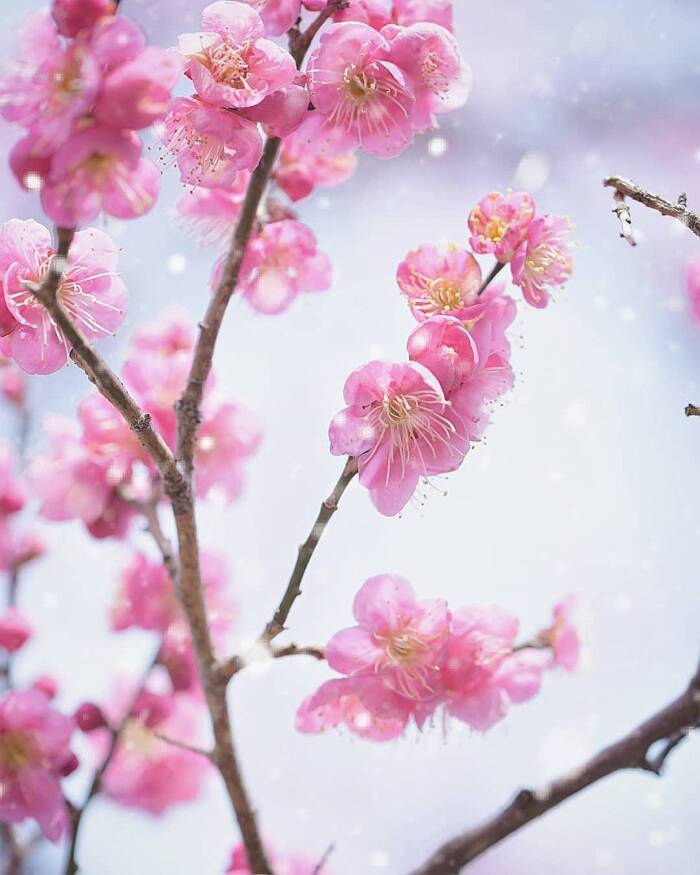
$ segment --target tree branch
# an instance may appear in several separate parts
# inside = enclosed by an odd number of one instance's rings
[[[336,511],[340,500],[347,487],[357,473],[358,469],[356,460],[349,456],[343,470],[333,490],[326,500],[322,502],[318,515],[306,540],[299,548],[297,559],[287,586],[273,617],[267,624],[261,638],[267,641],[271,641],[284,630],[286,620],[294,602],[301,593],[301,586],[305,572],[329,521]]]
[[[685,413],[687,417],[696,416],[700,416],[700,407],[692,404],[688,404],[685,409]]]
[[[412,871],[411,875],[453,875],[484,852],[524,826],[592,784],[618,771],[629,769],[640,769],[660,775],[669,753],[700,723],[700,669],[699,667],[684,693],[631,732],[593,757],[577,769],[536,790],[524,789],[518,792],[513,801],[491,819],[444,844],[422,865]],[[665,742],[660,753],[650,758],[649,750],[658,742]]]
[[[487,276],[483,281],[477,292],[477,296],[480,296],[505,267],[505,263],[496,261],[493,267]]]
[[[662,214],[676,219],[689,228],[695,235],[700,237],[700,216],[688,208],[686,194],[681,194],[676,202],[671,202],[660,196],[642,189],[632,181],[616,176],[611,176],[603,180],[603,186],[615,189],[615,198],[617,205],[614,210],[617,214],[622,226],[621,236],[630,241],[631,227],[631,218],[629,209],[622,199],[626,197]]]

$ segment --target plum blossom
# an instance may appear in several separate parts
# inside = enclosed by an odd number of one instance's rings
[[[262,429],[258,419],[249,411],[231,402],[218,402],[207,399],[203,411],[203,422],[197,434],[195,487],[198,496],[204,498],[215,492],[222,494],[229,503],[239,496],[243,487],[243,462],[257,451],[262,438]]]
[[[54,0],[52,8],[52,15],[59,31],[63,36],[71,38],[76,36],[82,31],[91,29],[103,18],[112,15],[116,12],[116,5],[115,0]]]
[[[394,0],[392,16],[395,23],[402,26],[407,26],[423,22],[430,22],[440,25],[451,32],[453,27],[452,0]]]
[[[308,227],[295,220],[282,220],[266,224],[257,236],[251,239],[241,267],[238,289],[254,309],[265,314],[283,313],[300,293],[322,291],[331,285],[331,262],[324,253],[318,251],[315,236]],[[212,280],[212,287],[217,288],[225,262],[221,260],[215,268]]]
[[[690,309],[691,316],[696,323],[700,323],[700,259],[696,259],[688,265],[686,273],[686,287]]]
[[[350,21],[331,25],[321,36],[319,45],[310,56],[307,67],[310,95],[316,110],[324,120],[324,132],[341,149],[349,150],[356,146],[369,153],[384,158],[390,158],[405,150],[413,140],[414,134],[412,115],[415,101],[411,83],[405,72],[391,60],[391,48],[387,39],[367,24]]]
[[[443,391],[434,375],[420,364],[373,361],[359,368],[350,375],[345,384],[344,396],[347,407],[333,418],[329,432],[331,451],[334,455],[347,455],[357,457],[360,481],[369,491],[373,502],[380,512],[386,515],[394,515],[404,507],[415,490],[420,477],[449,472],[459,467],[469,447],[468,435],[458,422],[452,421]]]
[[[0,227],[0,336],[0,349],[28,373],[48,374],[57,370],[66,362],[70,346],[45,309],[31,292],[31,285],[40,285],[48,272],[55,254],[48,229],[33,220],[11,220]],[[88,338],[101,338],[113,334],[124,318],[127,298],[126,287],[116,272],[118,253],[116,246],[104,232],[96,229],[89,229],[76,234],[67,259],[67,266],[57,290],[57,296],[65,309]]]
[[[457,41],[448,30],[438,24],[425,22],[399,28],[390,38],[391,50],[391,60],[401,68],[410,79],[415,97],[413,116],[413,127],[419,131],[437,127],[436,115],[451,111],[460,107],[466,102],[471,86],[471,70],[463,61]]]
[[[294,854],[290,855],[281,855],[275,850],[266,845],[266,854],[277,875],[331,875],[330,871],[324,864],[322,872],[318,869],[318,860],[305,857]],[[249,865],[245,847],[242,843],[234,848],[229,865],[224,875],[254,875]]]
[[[493,254],[500,263],[507,263],[512,261],[524,242],[528,228],[535,214],[535,205],[530,194],[509,192],[505,195],[498,192],[492,192],[483,198],[471,212],[468,219],[468,225],[471,233],[470,244],[477,254]]]
[[[318,113],[311,113],[298,129],[284,139],[277,168],[275,172],[275,179],[280,188],[294,201],[301,200],[311,194],[316,187],[331,187],[346,181],[355,171],[358,162],[352,151],[335,150],[327,134],[322,131],[325,124],[323,119]]]
[[[224,188],[234,185],[241,170],[253,170],[259,161],[263,150],[262,138],[255,124],[239,115],[205,103],[197,98],[179,98],[173,102],[163,125],[163,143],[176,159],[183,183],[209,188]]]
[[[260,15],[248,5],[232,0],[219,0],[204,8],[202,15],[202,33],[182,34],[178,41],[178,49],[187,62],[187,72],[199,97],[212,106],[237,109],[256,105],[270,94],[294,81],[297,73],[296,66],[290,54],[275,43],[264,38],[264,26]]]
[[[386,0],[348,0],[347,6],[337,11],[334,15],[334,21],[356,21],[368,25],[378,31],[391,22],[391,10]],[[317,8],[325,7],[325,1],[321,0]]]
[[[58,841],[69,829],[70,820],[61,788],[61,778],[72,764],[74,757],[70,750],[73,722],[50,706],[47,697],[37,690],[11,691],[0,701],[0,781],[4,790],[0,799],[0,820],[9,823],[18,823],[28,818],[34,818],[45,836],[52,841]]]
[[[286,33],[295,23],[300,14],[301,6],[300,0],[242,0],[256,10],[262,20],[267,35],[280,36]]]
[[[25,504],[26,498],[26,490],[17,473],[17,461],[13,452],[9,445],[0,444],[0,519],[21,511]]]
[[[212,189],[197,187],[183,195],[176,207],[179,218],[190,233],[203,245],[221,245],[230,240],[241,210],[247,189],[250,175],[247,171],[242,171],[236,174],[231,186]]]
[[[581,644],[579,630],[580,597],[576,594],[572,594],[554,606],[553,615],[553,625],[538,635],[538,640],[543,644],[551,648],[554,662],[568,671],[576,671],[578,664]]]
[[[514,283],[522,288],[523,296],[528,303],[537,308],[545,308],[549,301],[551,288],[563,286],[568,280],[573,270],[573,262],[567,238],[573,227],[571,221],[566,217],[543,215],[532,220],[528,226],[524,245],[519,249],[512,261],[511,266]]]
[[[429,699],[437,693],[439,683],[438,664],[449,633],[450,617],[446,602],[440,599],[418,602],[409,581],[394,575],[381,575],[367,580],[355,597],[352,611],[359,625],[336,633],[326,647],[326,658],[330,667],[343,674],[353,677],[360,675],[377,677],[397,693],[411,699]]]
[[[26,618],[20,610],[16,607],[8,607],[0,617],[0,647],[12,653],[18,651],[31,638],[33,631],[31,626]]]
[[[124,806],[143,810],[153,815],[160,815],[173,805],[197,799],[211,765],[206,758],[163,741],[157,737],[156,732],[172,740],[191,741],[198,728],[199,704],[188,694],[165,694],[147,690],[139,695],[123,731],[116,751],[102,779],[102,789],[107,796]],[[92,734],[100,748],[104,743],[99,731]]]
[[[477,317],[485,307],[478,294],[482,281],[481,270],[474,256],[469,252],[451,244],[444,251],[435,246],[426,244],[409,253],[399,265],[397,272],[397,281],[401,291],[407,299],[412,312],[419,321],[438,315],[455,317],[467,321]]]
[[[27,393],[27,381],[22,371],[18,368],[14,366],[11,360],[0,355],[0,394],[9,402],[17,407],[22,407],[26,399]]]

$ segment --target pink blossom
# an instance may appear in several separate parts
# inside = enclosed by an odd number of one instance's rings
[[[0,702],[0,781],[4,790],[0,799],[0,819],[8,823],[17,823],[29,817],[36,819],[44,835],[52,841],[57,841],[68,831],[70,822],[61,787],[61,777],[72,755],[69,747],[73,730],[72,721],[49,706],[47,697],[37,690],[8,692]]]
[[[178,46],[181,53],[188,61],[187,71],[200,98],[213,106],[235,108],[254,106],[269,94],[293,82],[297,72],[294,61],[289,53],[271,41],[263,38],[264,26],[259,14],[247,4],[229,0],[219,0],[205,8],[202,14],[203,33],[185,34],[179,37]]]
[[[278,89],[253,106],[239,110],[240,115],[254,122],[261,124],[266,134],[270,137],[283,137],[287,136],[297,129],[308,115],[309,98],[305,82],[305,76],[298,76],[296,83],[290,84]]]
[[[514,283],[521,287],[525,300],[534,307],[542,308],[547,306],[551,288],[564,285],[572,274],[573,262],[567,238],[573,227],[571,221],[566,217],[544,215],[536,218],[528,225],[525,243],[518,251],[511,264]]]
[[[160,815],[175,804],[193,801],[199,794],[210,768],[210,762],[204,757],[160,740],[154,732],[177,741],[191,742],[198,726],[199,706],[196,700],[187,694],[166,695],[145,690],[138,698],[123,732],[115,754],[103,777],[102,788],[106,795],[124,806],[144,810],[153,815]]]
[[[419,364],[373,361],[353,372],[345,383],[344,394],[347,407],[335,416],[330,427],[331,452],[335,455],[349,455],[358,458],[360,483],[369,489],[372,500],[382,514],[391,515],[398,513],[410,499],[421,477],[452,471],[459,467],[469,447],[468,435],[448,417],[448,407],[441,387],[431,372]]]
[[[446,602],[441,599],[418,602],[408,580],[392,575],[381,575],[367,580],[357,594],[353,606],[353,613],[359,625],[337,632],[327,645],[326,656],[329,666],[339,672],[352,677],[362,675],[379,677],[390,689],[407,698],[419,700],[432,698],[439,689],[439,673],[437,668],[449,631],[450,617]]]
[[[393,0],[393,19],[398,25],[407,26],[423,22],[431,22],[442,26],[451,32],[453,28],[452,21],[452,0]]]
[[[160,181],[156,167],[141,155],[142,146],[137,134],[95,125],[73,134],[56,152],[52,159],[50,172],[41,193],[42,204],[46,213],[60,226],[71,227],[93,220],[101,210],[117,218],[127,219],[143,215],[151,209],[157,197]]]
[[[138,129],[144,128],[165,117],[171,103],[171,92],[182,71],[182,62],[175,53],[155,47],[147,47],[137,57],[114,68],[104,79],[95,108],[95,118],[102,124],[108,127]]]
[[[32,131],[31,138],[33,149],[37,152],[52,150],[67,137],[76,121],[88,111],[97,94],[100,83],[100,70],[96,60],[85,43],[62,44],[47,9],[30,16],[25,22],[20,38],[20,55],[22,60],[6,67],[0,80],[0,112],[4,118]]]
[[[172,621],[179,615],[181,610],[173,584],[163,563],[150,561],[146,555],[137,551],[122,574],[120,591],[111,611],[111,624],[114,631],[121,631],[134,626],[149,630],[164,632]]]
[[[57,370],[66,362],[70,346],[43,306],[37,300],[27,284],[41,285],[55,256],[49,230],[33,220],[11,220],[0,227],[0,272],[3,277],[0,287],[8,313],[14,322],[0,343],[3,351],[28,373],[48,374]],[[74,321],[88,338],[101,338],[113,334],[124,318],[127,298],[125,286],[116,272],[118,253],[116,246],[104,232],[96,229],[89,229],[76,234],[68,255],[67,266],[58,288],[57,297]]]
[[[241,210],[251,174],[245,170],[237,173],[232,184],[225,188],[210,189],[198,187],[184,194],[177,204],[177,213],[189,231],[204,245],[222,245],[230,240]]]
[[[298,129],[284,139],[277,168],[275,172],[275,180],[282,190],[295,202],[311,194],[316,187],[332,187],[345,181],[356,171],[357,159],[351,151],[335,151],[327,134],[322,131],[326,121],[316,112],[310,114]]]
[[[331,730],[344,725],[355,734],[376,741],[387,741],[402,735],[412,711],[411,702],[393,691],[377,678],[365,675],[325,681],[315,693],[303,701],[297,712],[295,725],[298,731],[308,734],[315,734]]]
[[[315,236],[308,227],[294,220],[283,220],[266,224],[258,235],[250,241],[241,269],[238,288],[254,309],[265,314],[283,313],[300,293],[322,291],[331,285],[331,262],[324,253],[318,251]],[[223,262],[219,262],[212,278],[212,287],[216,287],[220,279]]]
[[[266,854],[277,875],[332,875],[326,865],[319,871],[317,859],[311,859],[297,855],[281,855],[273,849],[266,845]],[[249,865],[245,847],[242,843],[234,848],[229,865],[224,875],[254,875]]]
[[[6,400],[18,407],[20,407],[24,404],[27,393],[27,384],[26,379],[22,371],[13,365],[9,359],[3,359],[0,355],[0,392]],[[14,320],[4,304],[6,316],[8,319],[8,325],[12,325]],[[0,296],[4,301],[4,296]],[[0,329],[0,336],[2,332]]]
[[[19,650],[31,637],[33,633],[33,629],[21,611],[16,607],[8,607],[0,617],[0,646],[6,650],[13,653]]]
[[[171,359],[178,356],[184,356],[188,358],[194,347],[196,336],[194,321],[185,309],[175,305],[171,305],[163,310],[155,321],[140,324],[131,341],[131,348],[135,354],[141,354],[152,355]]]
[[[52,15],[61,34],[66,37],[73,38],[81,31],[91,29],[101,18],[113,15],[116,10],[115,0],[54,0],[52,8]]]
[[[475,341],[460,321],[451,317],[435,316],[421,323],[410,335],[407,342],[409,358],[427,368],[438,380],[447,400],[451,401],[453,394],[472,378],[479,363],[478,353]]]
[[[408,253],[397,269],[397,281],[400,289],[407,299],[413,314],[420,321],[433,316],[451,316],[468,321],[477,317],[485,307],[478,294],[482,281],[481,269],[471,253],[451,245],[444,250],[432,245],[421,245],[418,249]]]
[[[0,444],[0,516],[6,516],[19,512],[24,506],[26,499],[26,491],[17,474],[17,463],[14,453],[7,444]]]
[[[310,56],[307,69],[311,98],[316,110],[325,121],[325,130],[335,144],[346,151],[358,146],[365,151],[383,158],[393,157],[403,151],[413,140],[412,114],[415,101],[411,84],[404,71],[391,61],[391,51],[388,41],[369,25],[355,22],[345,22],[332,25],[322,34],[318,48]]]
[[[386,0],[348,0],[348,5],[334,14],[335,21],[357,21],[368,25],[376,30],[380,30],[391,21],[391,12]],[[319,8],[324,8],[319,4]]]
[[[508,193],[504,195],[498,192],[491,192],[482,199],[469,215],[468,224],[471,232],[470,243],[475,252],[482,254],[493,254],[499,262],[504,263],[512,261],[524,240],[529,226],[535,214],[535,206],[531,196],[526,193]]]
[[[454,36],[441,25],[425,22],[399,28],[396,34],[390,37],[391,51],[391,60],[405,72],[411,81],[415,97],[413,124],[416,131],[437,127],[436,115],[459,108],[466,102],[471,86],[471,70],[462,60],[458,43]]]
[[[571,594],[555,605],[553,613],[553,625],[539,636],[543,642],[552,648],[555,665],[556,664],[571,672],[577,670],[580,652],[580,637],[578,627],[578,615],[580,608],[580,597],[576,594]]]
[[[237,114],[206,104],[196,98],[181,98],[174,101],[164,123],[163,143],[176,159],[183,183],[209,188],[231,187],[236,181],[240,170],[253,170],[262,156],[262,139],[255,124]]]
[[[700,259],[696,259],[688,264],[686,275],[686,286],[691,315],[693,319],[696,323],[700,323]]]
[[[220,493],[229,502],[238,497],[243,489],[243,461],[257,451],[262,437],[262,430],[258,419],[251,413],[238,405],[228,402],[220,403],[207,400],[204,405],[203,422],[198,432],[195,459],[196,472],[195,483],[197,496],[204,498],[212,492]]]
[[[295,23],[300,14],[301,0],[242,0],[256,10],[261,18],[265,28],[265,33],[272,36],[280,36],[286,33]]]

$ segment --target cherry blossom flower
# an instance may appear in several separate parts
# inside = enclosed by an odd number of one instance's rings
[[[348,151],[357,145],[365,151],[383,158],[390,158],[400,153],[412,142],[414,134],[412,118],[414,99],[412,86],[404,71],[391,61],[391,50],[388,41],[370,26],[353,21],[331,25],[321,36],[319,45],[309,58],[307,69],[311,98],[316,110],[325,121],[325,129],[336,145]]]
[[[198,729],[199,706],[196,700],[185,694],[168,695],[147,690],[139,696],[123,731],[116,751],[102,779],[102,789],[107,796],[124,806],[144,810],[153,815],[160,815],[174,805],[196,799],[210,770],[210,764],[207,758],[163,741],[156,736],[155,732],[175,741],[191,742]],[[102,747],[105,741],[98,739],[96,743]],[[101,735],[99,731],[92,734],[93,739]]]
[[[318,869],[318,861],[297,855],[281,855],[266,844],[266,854],[277,875],[331,875],[330,870],[324,865],[322,871]],[[229,865],[224,875],[254,875],[249,865],[245,847],[242,843],[234,848]]]
[[[70,346],[47,312],[31,291],[30,284],[40,285],[46,276],[55,254],[49,230],[33,220],[11,220],[0,227],[0,272],[3,278],[0,286],[6,314],[0,333],[5,335],[0,341],[0,349],[28,373],[48,374],[57,370],[66,362]],[[118,253],[116,246],[104,232],[96,229],[89,229],[76,234],[67,259],[67,266],[58,288],[57,297],[73,320],[88,338],[101,338],[112,334],[121,323],[125,314],[127,295],[124,284],[116,272]]]
[[[381,679],[391,689],[407,698],[419,700],[432,698],[439,690],[439,673],[437,667],[449,633],[450,617],[446,602],[440,599],[417,602],[411,584],[403,578],[393,575],[381,575],[367,580],[357,594],[353,606],[353,613],[359,625],[336,633],[326,647],[326,658],[330,667],[347,676],[372,675]]]
[[[8,651],[13,653],[17,651],[31,638],[33,631],[31,626],[21,611],[16,607],[8,607],[0,617],[0,647]]]
[[[470,244],[477,254],[493,254],[500,263],[507,263],[512,261],[523,243],[529,226],[535,214],[535,206],[531,196],[526,193],[508,193],[504,195],[498,192],[491,192],[482,199],[469,215],[468,223],[471,233]]]
[[[393,21],[399,25],[406,26],[423,22],[431,22],[442,26],[451,32],[453,28],[452,0],[393,0]]]
[[[229,0],[219,0],[205,8],[202,14],[203,33],[186,34],[179,36],[178,48],[188,62],[187,71],[200,98],[211,105],[226,108],[239,108],[253,106],[259,103],[269,94],[293,82],[297,73],[296,66],[290,54],[272,41],[263,38],[264,26],[259,14],[247,4]]]
[[[164,123],[163,143],[176,159],[182,180],[186,184],[210,188],[228,187],[234,185],[240,170],[252,170],[259,162],[263,148],[262,139],[255,124],[237,114],[207,104],[196,98],[181,98],[174,101]]]
[[[116,10],[115,0],[54,0],[52,7],[52,15],[60,33],[64,36],[69,38],[76,37],[81,31],[88,30],[95,26],[100,19],[113,15]]]
[[[308,734],[316,734],[344,726],[361,737],[377,741],[387,741],[399,737],[405,729],[412,712],[412,703],[389,688],[377,677],[362,676],[329,680],[322,684],[316,692],[304,700],[297,711],[295,725],[298,731]]]
[[[260,233],[250,241],[241,268],[238,288],[254,309],[264,314],[275,314],[283,312],[301,292],[313,292],[326,290],[331,284],[331,265],[327,255],[318,251],[315,236],[308,227],[294,220],[283,220],[266,224]],[[216,265],[212,279],[212,287],[216,288],[220,279],[224,264],[223,260]]]
[[[221,245],[230,240],[241,210],[251,174],[245,170],[237,173],[232,184],[224,188],[209,189],[197,186],[191,191],[184,194],[177,204],[178,215],[189,232],[203,245]]]
[[[700,259],[696,259],[688,265],[686,273],[686,287],[689,303],[691,316],[695,322],[700,323]]]
[[[440,25],[426,22],[398,28],[395,34],[389,37],[391,46],[391,60],[401,68],[410,78],[415,97],[413,116],[413,127],[419,131],[437,127],[435,116],[461,107],[467,100],[471,86],[471,70],[462,60],[458,43],[452,34]]]
[[[448,407],[441,387],[431,372],[419,364],[373,361],[353,372],[345,383],[344,394],[347,407],[334,416],[329,432],[332,454],[357,457],[360,483],[369,489],[372,500],[380,512],[386,515],[394,515],[404,507],[413,493],[420,477],[449,472],[459,467],[469,447],[468,435],[448,417]]]
[[[73,730],[73,722],[50,706],[47,697],[37,690],[8,692],[0,702],[0,781],[4,790],[0,799],[0,820],[9,823],[18,823],[28,818],[35,818],[45,836],[52,841],[58,841],[69,829],[70,820],[61,788],[61,778],[73,757],[69,747]]]
[[[481,269],[473,255],[467,251],[451,245],[444,250],[432,245],[422,245],[408,254],[397,268],[397,282],[401,291],[407,299],[412,312],[419,321],[438,315],[455,317],[467,321],[476,318],[485,307],[478,294],[482,281]]]
[[[80,43],[62,44],[48,10],[42,10],[28,17],[20,35],[20,61],[5,68],[0,79],[0,113],[6,120],[31,130],[32,148],[38,152],[55,149],[55,144],[65,140],[78,119],[87,112],[97,95],[100,84],[100,71],[98,63],[86,44]]]
[[[572,274],[573,262],[567,238],[573,227],[571,221],[566,217],[543,215],[532,220],[528,226],[525,243],[518,251],[512,262],[511,266],[514,283],[521,287],[525,300],[534,307],[545,308],[549,301],[551,288],[564,285]]]
[[[275,180],[282,190],[295,202],[311,194],[316,187],[332,187],[345,181],[356,171],[357,159],[351,151],[338,151],[334,150],[328,136],[322,130],[325,124],[324,120],[318,113],[311,113],[298,129],[284,139],[277,168],[275,172]]]
[[[143,215],[153,207],[158,194],[160,183],[159,173],[151,161],[142,157],[142,144],[135,133],[95,125],[73,134],[53,155],[49,174],[41,191],[42,206],[49,217],[62,227],[71,227],[91,221],[102,211],[117,218],[127,219]]]

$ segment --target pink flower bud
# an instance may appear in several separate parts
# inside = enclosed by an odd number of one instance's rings
[[[66,758],[59,768],[59,772],[62,777],[66,777],[73,773],[80,765],[78,758],[74,753],[70,752],[69,753]]]
[[[107,722],[101,709],[95,703],[87,702],[79,706],[73,716],[76,725],[82,731],[88,733],[107,726]]]
[[[58,683],[55,678],[49,675],[42,675],[36,679],[32,685],[32,689],[39,691],[50,701],[54,699],[58,690]]]
[[[0,372],[0,391],[6,400],[20,407],[26,398],[26,382],[20,371],[16,367],[9,366],[4,368]]]
[[[54,0],[52,14],[60,33],[64,36],[71,38],[76,36],[80,31],[92,28],[102,17],[113,15],[117,9],[114,0]]]
[[[32,634],[32,628],[19,610],[13,607],[6,610],[4,614],[0,617],[0,646],[11,652],[16,652],[25,644]]]

